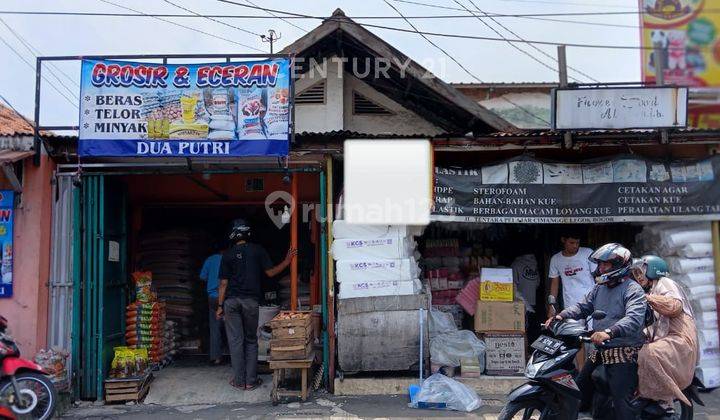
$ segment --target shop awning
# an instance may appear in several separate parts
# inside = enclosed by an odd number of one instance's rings
[[[22,192],[22,186],[15,172],[13,164],[26,158],[33,156],[36,152],[32,151],[20,151],[8,149],[0,149],[0,166],[2,167],[2,171],[8,181],[11,185],[14,191],[18,192]]]

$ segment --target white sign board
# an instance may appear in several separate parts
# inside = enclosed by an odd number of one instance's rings
[[[120,246],[119,242],[115,241],[109,241],[108,244],[108,261],[111,262],[119,262],[120,260]]]
[[[688,89],[675,87],[626,87],[624,88],[600,88],[556,89],[553,93],[553,128],[563,130],[604,129],[633,129],[678,128],[687,126],[687,107]]]
[[[481,275],[480,277],[482,282],[488,281],[498,283],[504,283],[508,284],[513,283],[513,273],[512,269],[498,268],[492,268],[482,267],[481,270]]]
[[[432,202],[432,167],[433,151],[429,140],[346,140],[344,144],[344,218],[348,224],[417,225],[428,225],[430,210]]]

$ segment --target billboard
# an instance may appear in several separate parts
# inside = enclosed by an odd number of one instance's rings
[[[665,87],[632,87],[628,88],[553,89],[553,103],[552,124],[554,129],[567,129],[571,130],[584,129],[681,128],[687,126],[687,88]]]
[[[290,60],[285,58],[257,61],[197,64],[157,64],[102,60],[83,60],[82,65],[79,128],[79,156],[136,157],[193,157],[280,156],[288,154],[292,111]]]
[[[13,234],[14,212],[14,191],[10,190],[0,190],[0,250],[1,254],[0,267],[0,298],[13,297]]]
[[[720,88],[720,41],[718,37],[720,29],[720,0],[640,0],[641,45],[646,49],[642,50],[642,76],[644,81],[654,83],[659,63],[652,48],[657,42],[665,51],[662,65],[665,83],[692,87],[689,104],[689,126],[703,128],[720,128],[720,90],[712,88]],[[709,95],[712,99],[696,99]]]
[[[509,160],[476,168],[435,168],[434,202],[430,220],[487,223],[592,223],[717,220],[720,213],[720,155],[697,161],[655,161],[630,155],[608,160],[596,160],[579,163],[567,163],[543,161],[523,156]]]

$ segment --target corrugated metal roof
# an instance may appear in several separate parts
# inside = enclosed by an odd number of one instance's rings
[[[0,163],[13,163],[18,161],[29,157],[34,155],[34,152],[30,151],[19,151],[4,149],[0,149]]]
[[[659,132],[655,129],[623,129],[621,130],[588,130],[572,131],[572,136],[587,136],[610,135],[645,135]],[[498,132],[490,134],[489,137],[541,137],[562,136],[565,131],[555,130],[528,130],[516,132]],[[670,132],[677,133],[718,134],[720,137],[720,129],[709,129],[688,127],[688,128],[671,129]]]
[[[296,133],[296,137],[324,137],[347,138],[359,138],[382,139],[389,138],[387,139],[408,138],[429,138],[453,136],[450,134],[443,134],[438,136],[424,133],[408,134],[392,134],[388,133],[384,134],[373,134],[347,130],[332,130],[334,131],[318,132],[306,132]]]

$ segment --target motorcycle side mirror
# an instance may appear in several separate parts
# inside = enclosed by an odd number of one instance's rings
[[[607,315],[606,312],[599,310],[595,310],[592,314],[592,319],[596,320],[600,320],[604,319]]]
[[[558,302],[557,301],[555,297],[556,296],[550,295],[547,298],[547,303],[550,305],[554,305]]]

